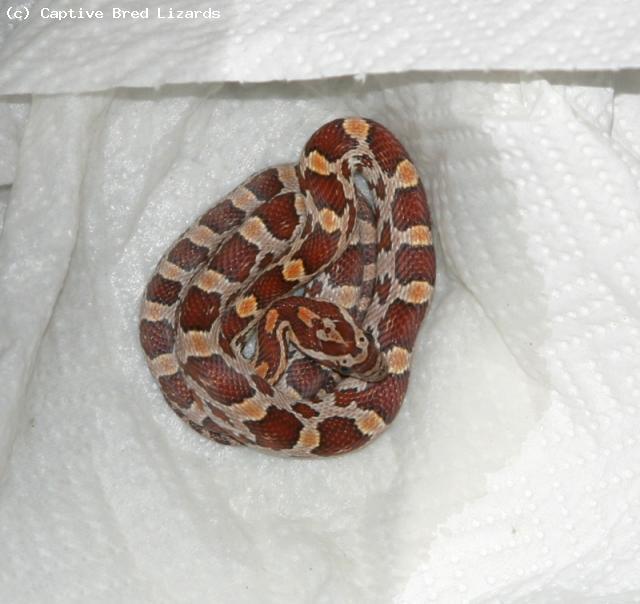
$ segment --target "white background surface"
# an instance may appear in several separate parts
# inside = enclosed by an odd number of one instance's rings
[[[403,74],[290,83],[173,85],[154,90],[110,89],[89,94],[10,96],[0,106],[0,206],[4,208],[0,238],[0,398],[0,602],[58,602],[627,602],[640,601],[639,304],[640,83],[635,72],[620,74]],[[435,305],[420,334],[409,395],[394,425],[376,443],[352,455],[326,460],[285,460],[209,443],[187,428],[168,409],[146,369],[137,341],[136,313],[144,283],[164,249],[196,215],[253,171],[296,158],[309,133],[329,118],[357,113],[383,121],[407,145],[425,179],[436,223],[439,267]],[[154,47],[172,55],[185,80],[272,78],[296,52],[269,53],[263,40],[286,33],[290,16],[260,31],[262,63],[227,48],[242,70],[233,78],[202,69],[196,77],[184,53],[223,63],[211,29],[194,39],[168,28],[136,31],[129,44],[113,49],[84,23],[68,22],[52,39],[35,20],[13,27],[6,41],[0,79],[5,92],[89,91],[121,84],[175,82],[166,57],[149,52]],[[388,32],[351,45],[353,72],[388,70],[389,50],[379,60],[371,51],[394,37]],[[536,32],[529,45],[544,47],[533,23],[549,19],[541,5],[509,3],[525,14],[512,36]],[[429,37],[421,29],[400,43],[397,71],[428,66],[407,58]],[[606,28],[585,26],[592,48],[613,44]],[[313,78],[328,75],[313,43],[306,54]],[[326,18],[326,35],[349,43],[351,31]],[[597,2],[574,3],[574,24],[597,8]],[[458,7],[458,15],[501,7],[498,2]],[[450,13],[434,4],[432,26],[449,23]],[[88,32],[96,62],[84,72],[78,61],[93,62],[82,43]],[[562,68],[558,53],[547,53],[548,68]],[[634,3],[612,3],[610,20]],[[307,5],[294,3],[289,15],[303,15]],[[28,71],[14,65],[30,56]],[[502,44],[490,42],[501,61]],[[374,56],[374,68],[357,62]],[[629,53],[638,41],[627,37]]]
[[[147,3],[129,0],[114,3],[108,0],[50,2],[45,0],[21,3],[31,10],[29,20],[8,22],[6,42],[0,53],[0,92],[78,92],[121,86],[157,86],[167,83],[291,80],[416,70],[584,70],[632,68],[640,64],[640,0],[429,0],[374,0],[309,2],[305,0],[220,1],[213,4],[199,0]],[[68,8],[102,10],[105,19],[67,19],[60,21],[39,16]],[[212,8],[221,11],[220,19],[166,19],[170,8],[176,11]],[[149,19],[111,19],[113,7],[149,10]],[[5,7],[19,3],[4,0]],[[165,18],[157,18],[159,8]]]

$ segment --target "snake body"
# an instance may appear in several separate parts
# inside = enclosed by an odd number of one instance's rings
[[[140,339],[149,367],[171,408],[196,431],[222,444],[245,445],[266,452],[299,457],[329,456],[355,450],[379,435],[397,415],[408,385],[412,351],[418,330],[428,308],[435,283],[435,259],[427,199],[416,169],[404,148],[389,130],[373,120],[356,117],[333,120],[319,128],[305,144],[299,163],[267,169],[250,178],[206,212],[176,240],[160,260],[146,288],[141,308]],[[358,174],[369,184],[368,197],[358,186]],[[251,342],[256,345],[253,354],[247,352]]]

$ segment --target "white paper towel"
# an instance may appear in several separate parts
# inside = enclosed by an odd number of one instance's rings
[[[19,2],[7,0],[4,4],[29,8],[28,19],[8,21],[8,37],[0,53],[0,93],[33,92],[43,93],[97,90],[120,86],[152,86],[184,82],[294,80],[415,70],[494,70],[611,69],[634,68],[640,66],[640,0],[475,0],[374,0],[309,2],[305,0],[265,0],[258,2],[234,0],[180,0],[145,3],[140,0],[76,0]],[[217,12],[220,18],[186,18],[196,10]],[[136,16],[122,13],[123,9],[145,11]],[[27,12],[8,13],[23,18]]]
[[[0,340],[2,482],[0,488],[0,602],[58,602],[640,602],[639,308],[637,286],[639,275],[640,86],[634,76],[434,76],[404,75],[368,78],[363,84],[344,79],[292,84],[170,86],[159,90],[118,90],[92,94],[8,99],[1,109],[4,182],[12,182],[0,240],[0,304],[4,311]],[[408,147],[425,178],[437,226],[439,270],[435,305],[419,338],[410,393],[388,434],[356,454],[328,460],[285,460],[209,443],[184,426],[167,407],[147,371],[137,341],[137,307],[145,281],[165,247],[201,211],[253,171],[296,158],[308,134],[330,117],[364,114],[386,123]],[[162,47],[162,33],[155,33],[153,43]],[[71,24],[68,35],[85,26]]]

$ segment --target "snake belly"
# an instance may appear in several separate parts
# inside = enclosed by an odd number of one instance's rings
[[[378,437],[398,414],[408,386],[412,351],[421,323],[429,307],[435,283],[435,257],[427,198],[415,165],[394,135],[379,123],[359,116],[333,120],[319,128],[305,145],[298,164],[272,167],[251,177],[198,218],[163,255],[146,287],[140,311],[140,340],[149,367],[172,410],[199,433],[221,444],[247,446],[268,453],[299,457],[324,457],[353,451]],[[257,325],[274,304],[304,287],[306,298],[297,298],[303,311],[306,299],[323,298],[342,306],[377,344],[387,366],[386,378],[373,382],[340,375],[295,351],[286,355],[287,370],[277,383],[270,383],[243,351]],[[358,174],[368,183],[369,199],[357,185]]]

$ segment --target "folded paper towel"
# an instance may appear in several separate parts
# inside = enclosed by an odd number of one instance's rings
[[[2,106],[3,179],[12,184],[0,237],[0,304],[4,311],[0,342],[2,480],[0,496],[0,602],[91,602],[390,602],[630,602],[640,600],[640,465],[638,397],[640,311],[636,286],[639,280],[640,88],[632,77],[607,75],[546,78],[489,75],[456,79],[415,74],[368,78],[364,84],[341,79],[292,84],[173,86],[154,91],[119,90],[83,95],[34,97],[30,107],[14,96]],[[143,284],[163,250],[194,217],[254,170],[295,159],[309,133],[329,118],[361,113],[387,124],[406,145],[423,173],[436,221],[440,263],[435,304],[418,341],[411,388],[402,411],[389,431],[371,446],[342,458],[306,461],[264,457],[250,450],[225,448],[201,439],[170,412],[145,368],[137,340],[137,310]]]
[[[305,0],[269,0],[258,2],[231,0],[177,0],[146,5],[138,0],[99,0],[56,3],[43,0],[25,3],[28,13],[20,6],[9,6],[6,41],[0,52],[0,93],[43,93],[97,90],[121,86],[156,86],[168,83],[293,80],[415,70],[486,70],[617,69],[637,67],[640,63],[640,7],[637,0],[612,2],[608,0],[495,0],[475,2],[460,0],[370,0],[309,2]]]

